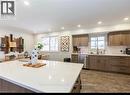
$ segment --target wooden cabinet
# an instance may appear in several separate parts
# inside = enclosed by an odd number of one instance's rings
[[[107,60],[107,58],[102,56],[89,56],[89,69],[97,70],[101,70],[105,71],[106,69],[105,68]]]
[[[118,72],[123,73],[130,73],[130,62],[129,64],[130,60],[130,57],[109,57],[109,64],[107,65],[108,69],[107,67],[108,71]]]
[[[20,53],[24,51],[24,40],[21,36],[20,38],[16,39],[17,51],[18,52]]]
[[[124,56],[102,56],[98,55],[100,56],[96,55],[90,55],[89,58],[89,62],[88,69],[97,70],[105,71],[114,72],[125,73],[129,73],[130,75],[130,57]]]
[[[73,93],[80,93],[80,91],[82,87],[81,83],[81,79],[80,74],[74,86],[72,91],[70,92]]]
[[[73,42],[73,46],[88,46],[88,42],[89,38],[88,40],[88,34],[83,34],[85,35],[73,35],[72,38]]]
[[[7,36],[3,37],[1,39],[1,51],[4,51],[5,53],[9,53],[9,37]]]
[[[5,54],[9,53],[11,51],[16,51],[20,53],[24,51],[24,39],[22,37],[16,38],[10,38],[14,36],[11,35],[11,37],[7,36],[1,38],[1,44],[0,48],[2,48],[0,50],[5,52]],[[9,44],[12,39],[12,42],[16,42],[16,47],[10,47]],[[11,39],[11,40],[10,41],[10,39]]]
[[[73,36],[72,42],[73,40],[72,44],[73,42],[73,46],[79,46],[79,37],[77,36]]]
[[[19,86],[7,81],[0,79],[0,93],[34,93],[34,92],[25,88]]]
[[[111,46],[129,46],[130,44],[130,31],[121,31],[117,32],[112,32],[108,34],[108,45]]]
[[[77,54],[72,54],[71,57],[73,63],[78,63],[79,60],[77,59],[79,59]]]
[[[83,65],[86,58],[87,55],[85,54],[72,54],[71,57],[71,61],[74,63],[83,63]]]

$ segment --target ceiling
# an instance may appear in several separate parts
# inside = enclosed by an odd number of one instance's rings
[[[58,32],[56,31],[61,31],[61,27],[65,26],[65,30],[77,29],[76,25],[81,24],[82,28],[93,28],[98,26],[97,23],[98,21],[102,21],[103,23],[103,25],[107,25],[120,24],[124,23],[123,20],[124,17],[130,17],[130,0],[20,0],[16,0],[16,16],[12,17],[9,18],[5,20],[2,17],[0,23],[0,27],[9,27],[18,28],[22,29],[27,30],[33,33],[40,33],[49,32],[48,29],[51,29],[53,33],[53,31]],[[30,2],[29,3],[30,5],[28,6],[24,4],[24,1]]]

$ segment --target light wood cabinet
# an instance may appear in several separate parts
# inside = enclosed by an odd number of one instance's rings
[[[129,73],[130,75],[130,57],[124,56],[102,56],[98,55],[100,56],[96,55],[90,55],[88,59],[89,61],[88,69],[96,70],[105,71],[113,72],[124,73]]]
[[[73,42],[73,46],[78,46],[76,47],[81,46],[88,46],[89,38],[88,39],[88,34],[83,34],[85,35],[74,35],[72,36]]]
[[[73,46],[79,46],[79,37],[77,36],[73,36]]]
[[[89,69],[97,70],[101,70],[106,71],[105,67],[106,65],[107,60],[108,61],[106,57],[100,56],[90,56],[89,59]]]
[[[130,31],[121,31],[117,32],[112,32],[108,34],[108,45],[111,46],[129,46],[130,44]]]

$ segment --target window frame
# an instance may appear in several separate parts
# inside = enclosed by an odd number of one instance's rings
[[[47,51],[42,49],[41,51],[46,52],[59,52],[59,41],[58,36],[48,36],[46,37],[42,37],[41,39],[43,42],[43,38],[49,38],[49,50],[47,50]],[[53,38],[53,37],[57,38],[57,46],[58,44],[57,49],[58,50],[51,50],[51,38]]]
[[[104,35],[99,35],[97,36],[91,36],[90,39],[90,49],[101,49],[101,50],[104,49],[102,50],[106,49],[106,36]],[[104,48],[99,48],[99,44],[97,43],[104,41]],[[92,41],[95,42],[95,47],[93,48],[92,45]],[[98,40],[98,38],[101,38],[99,37],[104,37],[104,40]],[[95,40],[92,40],[92,38],[95,38]]]

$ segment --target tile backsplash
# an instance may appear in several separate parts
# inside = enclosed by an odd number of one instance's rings
[[[123,51],[127,50],[125,49],[129,47],[123,46],[109,46],[111,47],[106,47],[105,52],[107,54],[122,54],[124,53],[120,51],[122,50]],[[81,53],[90,53],[92,50],[88,47],[80,47],[81,49]],[[93,52],[94,52],[94,51],[93,50]]]
[[[123,54],[123,53],[119,51],[123,50],[124,52],[127,47],[125,46],[110,46],[112,47],[107,47],[106,49],[106,53],[111,54]]]

